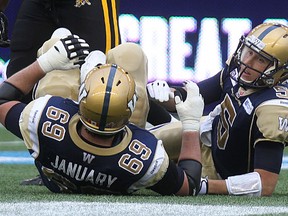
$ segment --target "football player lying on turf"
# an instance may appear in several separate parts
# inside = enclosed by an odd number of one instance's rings
[[[200,91],[206,104],[219,101],[221,102],[201,125],[202,157],[202,177],[208,176],[208,180],[203,180],[200,194],[229,194],[233,195],[268,196],[272,195],[277,183],[280,171],[284,148],[288,143],[288,132],[287,128],[288,116],[288,42],[288,28],[280,24],[266,23],[256,27],[246,36],[241,38],[236,51],[223,70],[213,77],[198,83]],[[171,112],[175,107],[173,99],[169,101],[170,88],[163,82],[157,81],[147,86],[151,97],[168,103]],[[169,155],[173,152],[177,159],[177,147],[172,145],[179,142],[162,136],[173,133],[175,140],[177,135],[177,129],[170,126],[168,133],[158,131],[156,137],[162,140]],[[180,89],[185,99],[185,89]],[[166,143],[172,140],[171,147]]]
[[[80,84],[85,78],[87,72],[95,66],[95,59],[97,59],[97,64],[104,64],[106,63],[119,65],[133,77],[136,84],[137,99],[137,103],[133,112],[129,120],[131,122],[142,128],[145,128],[149,107],[148,98],[146,88],[148,72],[147,58],[140,46],[134,43],[126,43],[119,45],[108,51],[107,56],[102,52],[98,50],[94,51],[86,58],[85,63],[81,68],[81,73],[79,68],[70,69],[69,73],[64,73],[60,70],[54,70],[50,72],[38,82],[33,89],[33,99],[49,94],[50,95],[59,96],[72,99],[76,101],[78,100],[78,95]],[[71,33],[68,29],[62,27],[54,31],[50,39],[46,41],[38,51],[37,56],[39,57],[45,53],[58,41]],[[42,178],[38,176],[37,177],[25,180],[20,183],[23,185],[42,185]]]
[[[183,125],[182,147],[177,165],[169,159],[161,142],[147,131],[129,123],[129,119],[133,111],[137,99],[135,83],[132,77],[118,65],[110,64],[93,67],[87,74],[81,86],[79,96],[79,103],[69,99],[56,96],[47,95],[34,100],[27,105],[20,102],[19,99],[30,91],[35,84],[48,73],[54,70],[67,70],[78,67],[89,48],[85,41],[73,35],[60,40],[44,54],[39,57],[34,63],[17,73],[2,83],[0,87],[0,121],[10,132],[23,139],[47,188],[53,192],[109,194],[128,194],[143,188],[148,188],[164,195],[197,195],[199,191],[201,171],[201,161],[199,138],[199,122],[203,111],[204,103],[196,84],[189,82],[185,83],[187,90],[187,98],[184,103],[178,95],[175,97],[176,107]],[[195,107],[192,112],[186,112],[191,106]],[[94,63],[97,65],[97,58]]]

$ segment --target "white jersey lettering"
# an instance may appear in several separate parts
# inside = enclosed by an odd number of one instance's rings
[[[85,152],[83,152],[83,162],[88,162],[90,164],[95,157],[94,155],[89,154]]]
[[[107,186],[105,187],[110,188],[113,183],[117,180],[117,177],[114,177],[111,175],[99,172],[100,173],[95,173],[95,170],[89,168],[75,163],[70,162],[64,159],[60,159],[59,155],[56,155],[55,160],[54,162],[51,162],[51,166],[78,181],[83,181],[102,186]],[[86,154],[85,156],[83,155],[88,161],[91,160],[95,159],[91,156],[93,155]]]

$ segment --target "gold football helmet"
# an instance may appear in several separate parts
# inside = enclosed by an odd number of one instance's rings
[[[235,74],[235,71],[231,73],[231,77],[238,82],[242,86],[246,88],[255,88],[272,87],[278,83],[283,81],[288,78],[288,27],[280,24],[266,23],[259,25],[252,30],[246,37],[242,36],[236,51],[233,56],[232,59],[238,69],[238,73],[241,65],[252,70],[256,71],[261,75],[253,81],[248,82],[242,79],[240,74]],[[265,61],[269,62],[266,68],[262,71],[257,70],[249,66],[242,61],[243,50],[247,50],[247,48],[252,50],[260,55]],[[239,73],[242,73],[246,70],[241,70],[243,71]]]
[[[123,129],[128,122],[131,115],[135,107],[136,101],[137,99],[135,91],[135,83],[132,77],[128,73],[118,66],[114,64],[106,64],[94,68],[88,73],[85,80],[80,88],[79,97],[79,109],[80,119],[87,129],[95,133],[106,135],[111,135],[116,133]]]

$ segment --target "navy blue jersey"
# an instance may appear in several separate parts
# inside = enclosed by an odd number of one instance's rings
[[[272,88],[262,89],[259,91],[250,89],[250,90],[243,89],[234,81],[230,77],[229,72],[226,67],[222,72],[221,77],[222,92],[221,99],[221,113],[214,119],[212,129],[212,151],[214,163],[217,171],[223,179],[230,176],[247,173],[254,170],[254,152],[256,145],[262,142],[269,142],[273,145],[281,143],[285,146],[288,141],[288,84],[282,84]]]
[[[68,99],[64,99],[60,97],[45,96],[37,99],[28,104],[22,114],[20,121],[20,127],[23,138],[28,149],[36,161],[36,165],[42,176],[44,176],[44,183],[51,191],[58,192],[89,193],[98,193],[107,192],[124,194],[133,192],[141,188],[146,188],[155,184],[164,176],[169,164],[169,160],[161,142],[147,131],[130,124],[125,129],[120,142],[116,145],[108,148],[104,148],[87,142],[82,139],[77,131],[79,125],[78,104]]]

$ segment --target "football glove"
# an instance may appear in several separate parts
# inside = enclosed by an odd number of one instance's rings
[[[93,68],[106,63],[106,56],[103,52],[99,50],[95,50],[95,51],[90,52],[88,56],[85,59],[85,63],[81,66],[80,75],[80,80],[81,84],[85,80],[86,76]]]
[[[181,95],[179,91],[175,91],[175,97],[174,99],[176,104],[176,108],[179,118],[182,123],[183,132],[184,131],[199,131],[200,121],[200,119],[203,113],[204,106],[204,102],[202,97],[199,93],[199,89],[197,85],[194,82],[190,81],[185,81],[184,84],[187,90],[187,97],[185,101],[182,100]]]
[[[40,66],[45,73],[50,72],[54,70],[68,70],[80,67],[84,62],[85,57],[89,54],[89,46],[84,39],[80,39],[77,35],[70,35],[66,37],[59,40],[61,41],[56,42],[53,47],[50,48],[47,52],[40,56],[37,60]]]
[[[161,102],[164,102],[169,100],[169,98],[173,98],[173,92],[171,92],[170,88],[166,81],[158,80],[155,81],[151,83],[147,84],[147,89],[150,96],[152,98]]]
[[[0,47],[9,47],[10,45],[10,40],[8,38],[8,20],[6,16],[3,12],[0,12]]]

